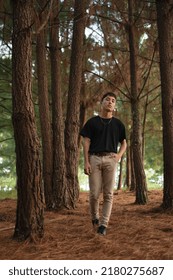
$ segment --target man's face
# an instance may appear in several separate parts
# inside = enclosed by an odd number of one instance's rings
[[[102,108],[108,112],[113,112],[116,104],[116,100],[115,98],[111,96],[108,96],[104,98],[102,102]]]

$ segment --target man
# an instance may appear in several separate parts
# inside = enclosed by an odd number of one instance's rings
[[[101,111],[99,115],[95,116],[88,120],[82,129],[80,134],[82,135],[84,139],[83,143],[84,159],[84,170],[85,174],[89,175],[90,200],[90,209],[93,227],[98,226],[97,232],[102,235],[106,235],[106,229],[108,225],[111,213],[113,200],[113,190],[115,182],[115,177],[116,165],[124,153],[127,145],[126,142],[125,128],[122,122],[118,119],[113,116],[113,112],[115,108],[116,102],[116,96],[113,92],[108,92],[104,94],[101,100]],[[103,194],[103,199],[102,214],[100,219],[99,217],[99,197],[102,190]],[[120,143],[120,147],[118,151],[117,150],[119,142]]]

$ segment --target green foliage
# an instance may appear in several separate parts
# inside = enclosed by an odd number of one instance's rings
[[[84,166],[80,167],[79,165],[78,174],[79,184],[80,190],[85,191],[87,191],[89,188],[88,180],[88,176],[84,174],[83,167]]]
[[[13,131],[11,116],[12,112],[12,108],[11,85],[11,58],[7,57],[1,57],[0,60],[0,78],[1,76],[0,83],[0,138],[0,186],[3,187],[8,186],[15,187],[14,177],[15,179],[15,159]]]
[[[152,171],[152,179],[158,181],[160,181],[160,177],[163,173],[163,153],[162,132],[162,125],[161,110],[160,97],[151,103],[148,109],[147,120],[146,124],[145,137],[145,166],[147,170],[154,170],[154,174]]]
[[[1,190],[0,191],[0,200],[9,198],[10,199],[16,199],[17,197],[17,193],[15,189],[9,189],[11,190],[7,189],[9,190],[3,189]]]

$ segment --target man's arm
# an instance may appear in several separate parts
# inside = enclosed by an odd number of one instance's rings
[[[88,175],[90,175],[91,171],[91,168],[89,160],[89,151],[90,143],[90,139],[86,137],[85,136],[83,140],[83,144],[84,160],[84,173]]]
[[[127,147],[127,143],[125,138],[121,143],[121,145],[117,154],[116,155],[117,163],[119,161],[125,152]]]

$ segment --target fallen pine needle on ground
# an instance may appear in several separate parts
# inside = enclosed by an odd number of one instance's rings
[[[45,210],[45,217],[44,236],[39,243],[22,242],[18,242],[12,239],[15,224],[16,204],[16,200],[6,199],[0,201],[0,260],[81,260],[173,260],[173,225],[172,212],[168,211],[164,212],[160,207],[163,193],[162,190],[153,190],[148,192],[149,198],[149,202],[145,205],[138,205],[134,204],[135,198],[135,193],[128,191],[115,191],[112,213],[106,236],[99,236],[93,229],[89,213],[88,192],[81,192],[78,200],[77,208],[73,210],[65,210],[49,212]]]

